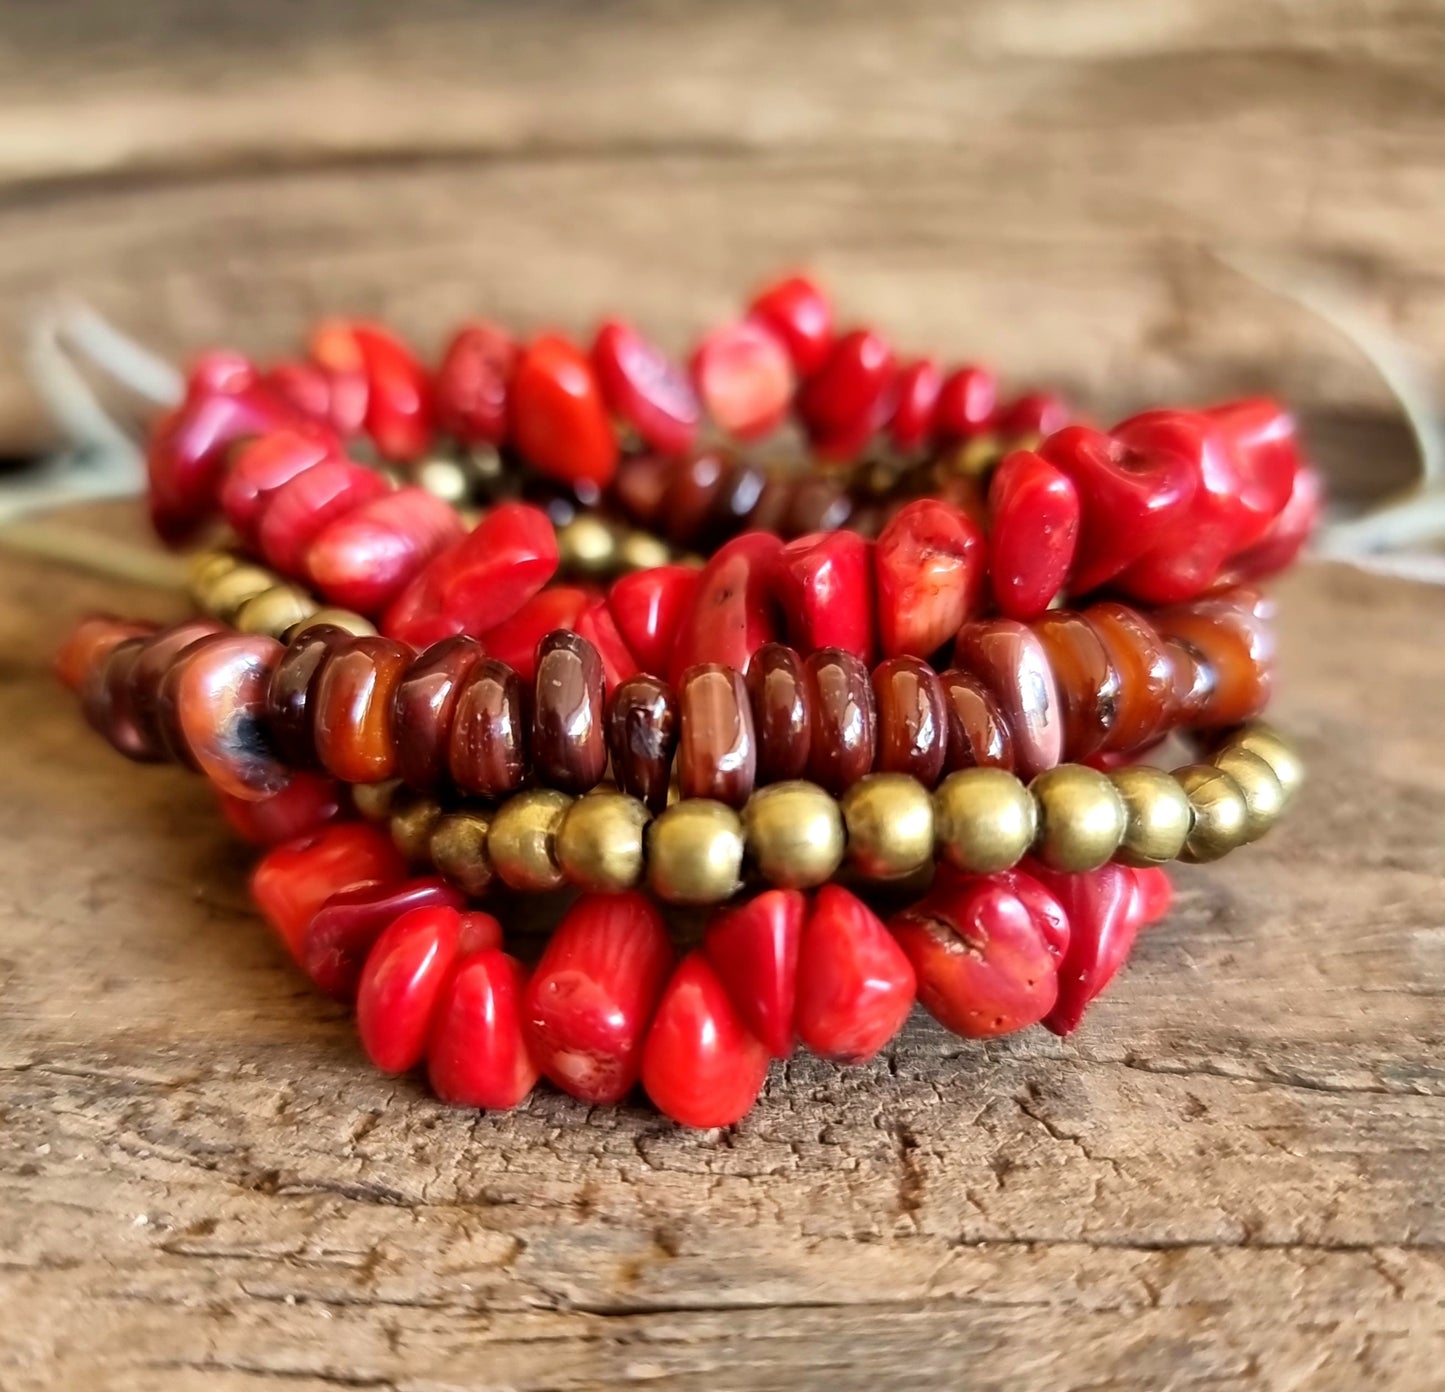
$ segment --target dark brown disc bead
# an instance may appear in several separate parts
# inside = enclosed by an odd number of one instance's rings
[[[733,458],[726,462],[722,480],[709,508],[706,524],[699,538],[700,544],[707,549],[714,548],[723,541],[750,527],[749,517],[760,501],[767,476],[761,468],[744,460]]]
[[[271,675],[285,650],[276,640],[264,636],[229,633],[199,640],[188,647],[171,670],[176,674],[173,695],[178,733],[196,766],[222,791],[243,799],[256,799],[278,791],[290,781],[291,772],[270,743],[266,725],[266,694]]]
[[[1172,720],[1175,678],[1163,638],[1139,612],[1121,603],[1106,601],[1090,606],[1083,615],[1099,636],[1119,677],[1117,716],[1113,728],[1103,747],[1110,752],[1130,752],[1143,748],[1165,733]]]
[[[314,695],[323,663],[332,650],[351,641],[353,635],[335,624],[317,624],[306,629],[291,641],[272,675],[267,695],[268,732],[275,748],[288,763],[301,768],[315,768],[319,762],[315,741],[314,716]]]
[[[140,654],[130,675],[133,717],[138,731],[156,759],[175,758],[176,754],[162,727],[160,716],[160,690],[168,672],[190,646],[204,638],[219,635],[227,630],[220,622],[207,618],[198,618],[180,623],[152,636]]]
[[[134,674],[137,663],[150,639],[138,635],[120,640],[82,679],[80,693],[82,711],[87,722],[119,752],[128,758],[139,761],[151,761],[161,757],[163,752],[148,741],[135,718]]]
[[[656,677],[641,673],[620,683],[611,694],[607,715],[607,738],[615,777],[621,790],[641,800],[655,814],[666,808],[674,754],[679,740],[678,702],[671,685]]]
[[[460,683],[450,724],[447,759],[452,780],[462,792],[489,799],[501,799],[522,787],[529,773],[526,696],[521,680],[513,668],[500,660],[481,656]]]
[[[394,697],[413,654],[410,648],[392,639],[372,635],[349,638],[346,643],[336,645],[323,659],[310,702],[316,753],[326,771],[346,783],[377,783],[396,776],[397,765]]]
[[[789,504],[782,520],[781,533],[786,537],[797,537],[813,533],[837,530],[846,524],[853,509],[852,501],[841,481],[830,474],[811,473],[794,478]]]
[[[811,725],[808,777],[836,798],[873,769],[877,750],[876,709],[873,689],[867,668],[857,657],[840,649],[824,648],[810,655],[805,662],[806,683],[810,707]]]
[[[759,648],[749,665],[746,679],[757,746],[757,781],[764,784],[803,778],[808,768],[812,729],[812,709],[803,659],[795,649],[778,643],[768,643]]]
[[[679,787],[683,797],[712,798],[740,808],[751,794],[756,780],[757,750],[753,719],[745,679],[739,671],[723,665],[710,663],[691,667],[683,676],[678,695],[680,736],[678,754]]]
[[[204,647],[223,641],[225,632],[200,637],[176,653],[157,684],[151,716],[162,748],[169,759],[195,772],[200,772],[200,767],[187,745],[181,726],[179,704],[180,679],[187,662]],[[270,743],[269,718],[267,724],[267,738]]]
[[[466,679],[483,655],[482,645],[467,635],[455,635],[431,645],[411,660],[395,693],[394,715],[397,750],[397,774],[408,786],[421,791],[433,791],[443,785],[448,775],[449,744],[459,696]]]
[[[544,637],[538,647],[532,749],[535,770],[540,784],[566,792],[581,793],[595,786],[605,774],[607,757],[604,722],[604,668],[599,654],[591,642],[570,630],[556,630]]]
[[[1165,644],[1173,676],[1173,689],[1171,697],[1171,718],[1176,727],[1186,728],[1199,725],[1214,693],[1215,673],[1204,653],[1190,641],[1175,637],[1166,637]]]
[[[1008,618],[965,624],[958,637],[953,658],[959,667],[979,677],[997,700],[1012,735],[1017,773],[1026,781],[1060,762],[1063,740],[1063,728],[1057,687],[1042,643],[1026,625]]]
[[[634,521],[650,528],[661,520],[665,500],[677,466],[675,460],[650,453],[625,456],[619,463],[612,487],[613,496],[621,507]]]
[[[698,545],[725,481],[726,464],[722,456],[712,451],[705,451],[675,463],[672,481],[667,490],[659,519],[660,526],[666,538],[677,546]]]
[[[765,476],[757,497],[746,519],[746,530],[765,531],[782,534],[784,521],[790,508],[796,479],[792,476],[770,471]]]
[[[935,786],[945,763],[948,733],[948,714],[938,676],[929,665],[916,657],[904,655],[888,659],[873,670],[872,681],[877,710],[878,740],[877,771],[909,774],[928,787]]]
[[[1120,678],[1096,629],[1080,613],[1060,610],[1044,614],[1030,625],[1044,648],[1057,685],[1063,720],[1063,760],[1078,761],[1102,749],[1119,717]]]
[[[950,668],[939,676],[939,684],[945,706],[948,732],[944,771],[950,772],[973,767],[996,767],[1011,771],[1015,768],[1014,741],[1004,714],[997,700],[981,680],[970,672]]]
[[[1162,611],[1155,616],[1156,626],[1165,639],[1185,645],[1196,659],[1208,665],[1213,678],[1211,691],[1192,714],[1192,724],[1214,727],[1238,724],[1259,714],[1267,705],[1273,686],[1275,642],[1270,609],[1261,604],[1255,591],[1240,590],[1211,595]]]

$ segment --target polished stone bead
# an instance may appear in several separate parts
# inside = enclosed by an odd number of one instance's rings
[[[777,638],[778,624],[773,588],[776,561],[783,544],[777,536],[750,531],[723,545],[704,567],[692,605],[680,626],[670,659],[669,674],[675,685],[689,667],[710,661],[745,672],[754,654],[763,644]]]
[[[931,789],[944,769],[949,733],[949,716],[943,690],[936,673],[922,659],[905,655],[888,659],[873,670],[872,681],[877,706],[878,754],[875,767],[880,771],[907,774]]]
[[[451,1105],[504,1111],[520,1104],[534,1087],[540,1072],[525,1042],[524,1011],[528,974],[522,963],[494,947],[460,956],[435,1005],[427,1051],[428,1081],[439,1099]]]
[[[1107,751],[1129,752],[1145,747],[1165,730],[1172,717],[1175,681],[1167,647],[1158,632],[1138,611],[1113,601],[1091,605],[1083,616],[1098,635],[1119,680],[1115,722],[1102,747]]]
[[[803,924],[809,901],[797,889],[769,889],[738,907],[717,912],[707,926],[702,947],[744,1023],[775,1058],[786,1058],[793,1052],[798,960]]]
[[[786,620],[789,641],[805,655],[826,647],[840,648],[863,661],[871,662],[875,647],[872,544],[850,531],[837,530],[804,535],[784,546],[777,559],[776,594]]]
[[[944,771],[950,772],[973,767],[995,767],[1011,771],[1015,766],[1013,736],[997,699],[979,678],[968,672],[951,669],[940,674],[939,682],[946,712],[948,733]]]
[[[1267,705],[1273,689],[1276,647],[1272,623],[1250,611],[1248,591],[1225,591],[1155,613],[1154,624],[1165,638],[1185,647],[1196,662],[1207,667],[1211,680],[1206,696],[1192,713],[1192,724],[1209,727],[1238,725],[1260,714]]]
[[[747,682],[757,744],[757,777],[762,784],[801,778],[808,768],[812,734],[812,702],[802,659],[795,649],[771,642],[758,650],[748,671]]]
[[[491,800],[504,798],[523,786],[530,770],[527,709],[524,689],[518,675],[506,664],[486,656],[473,662],[458,683],[446,746],[446,759],[452,782],[462,792]]]
[[[291,641],[273,670],[267,689],[265,714],[267,734],[279,753],[287,762],[300,767],[315,767],[319,761],[315,743],[316,691],[322,666],[332,651],[349,643],[352,636],[338,626],[310,625]]]
[[[1080,761],[1105,746],[1118,718],[1121,698],[1120,677],[1096,628],[1082,614],[1061,609],[1044,614],[1031,625],[1046,654],[1057,685],[1063,719],[1063,759]]]
[[[702,573],[693,567],[663,565],[625,575],[613,583],[608,595],[608,604],[620,634],[643,671],[659,677],[667,673],[680,626],[693,605]]]
[[[441,993],[459,953],[462,917],[454,907],[416,907],[387,925],[368,955],[359,980],[356,997],[356,1023],[361,1042],[372,1063],[384,1073],[405,1073],[422,1061]]]
[[[428,792],[443,786],[448,776],[449,749],[453,722],[460,694],[474,666],[484,655],[480,644],[474,639],[459,634],[431,646],[411,660],[397,688],[394,703],[394,716],[397,745],[397,774],[409,787]]]
[[[1064,586],[1074,559],[1080,524],[1080,504],[1077,490],[1071,480],[1043,458],[1025,450],[1009,454],[995,471],[989,483],[989,568],[994,598],[1002,614],[1022,621],[1042,615]]]
[[[1063,724],[1057,686],[1043,646],[1031,630],[1016,620],[1001,619],[969,624],[960,632],[954,655],[956,664],[979,678],[998,701],[1013,738],[1015,763],[1020,776],[1026,780],[1061,761]]]
[[[240,537],[254,539],[259,522],[277,491],[297,476],[329,456],[329,442],[315,434],[279,430],[269,432],[240,446],[233,454],[220,488],[219,502],[229,524]]]
[[[868,670],[856,657],[836,649],[825,649],[810,656],[805,662],[805,679],[811,714],[808,777],[836,797],[873,769],[877,753],[877,721],[875,697]]]
[[[606,487],[617,467],[618,446],[594,369],[584,353],[558,334],[543,334],[532,341],[522,353],[511,383],[510,428],[512,443],[530,464],[547,476],[567,483]]]
[[[539,645],[533,716],[533,762],[539,782],[574,794],[586,791],[600,781],[606,769],[607,755],[604,720],[605,708],[604,667],[595,646],[575,633],[560,630],[545,637]]]
[[[373,783],[396,776],[397,748],[394,697],[412,656],[410,649],[394,641],[380,636],[351,638],[331,650],[323,660],[313,692],[313,731],[316,753],[324,769],[345,783]]]
[[[986,575],[986,549],[981,529],[964,511],[943,501],[925,498],[905,504],[879,534],[874,553],[879,646],[885,658],[905,654],[927,659],[955,637],[962,625],[979,611]]]
[[[592,601],[589,591],[573,586],[559,586],[544,590],[527,600],[513,616],[482,634],[481,640],[487,653],[512,668],[529,689],[535,680],[538,645],[551,632],[562,629],[573,629]]]
[[[306,574],[306,556],[314,540],[333,522],[392,491],[389,483],[377,472],[345,459],[325,458],[295,476],[267,496],[256,525],[256,546],[264,560],[282,575],[296,577]]]
[[[755,783],[757,756],[754,725],[744,677],[736,670],[711,663],[689,669],[683,678],[678,695],[679,725],[678,768],[679,785],[683,796],[713,798],[739,808],[747,801]]]
[[[655,814],[666,806],[673,759],[679,739],[678,701],[671,687],[657,677],[639,674],[622,683],[610,696],[607,713],[607,741],[617,785],[625,792],[641,800]]]

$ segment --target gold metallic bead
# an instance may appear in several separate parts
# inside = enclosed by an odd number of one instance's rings
[[[1029,789],[1039,804],[1038,829],[1035,851],[1041,863],[1060,871],[1075,873],[1096,869],[1109,861],[1119,846],[1126,828],[1127,814],[1123,800],[1106,774],[1082,764],[1065,764],[1039,773],[1032,781]]]
[[[1139,867],[1159,865],[1178,858],[1193,827],[1193,810],[1186,792],[1176,779],[1164,770],[1146,765],[1133,765],[1116,770],[1109,776],[1126,809],[1127,821],[1117,858],[1122,863]]]
[[[1234,779],[1244,795],[1247,815],[1245,840],[1251,842],[1258,839],[1274,825],[1284,810],[1286,797],[1282,784],[1269,763],[1261,756],[1241,747],[1227,746],[1211,760],[1214,766]]]
[[[412,864],[424,862],[429,858],[430,836],[442,814],[441,806],[433,799],[402,794],[396,798],[389,820],[389,829],[392,841],[400,853]]]
[[[651,816],[642,801],[616,791],[594,791],[574,802],[563,819],[556,840],[556,857],[568,882],[588,892],[613,892],[631,888],[639,882],[643,874],[645,828]]]
[[[213,616],[229,620],[248,602],[278,584],[278,576],[273,572],[251,564],[240,563],[198,588],[196,597],[200,607]]]
[[[662,901],[680,904],[711,904],[727,899],[740,887],[744,847],[743,825],[737,813],[724,803],[695,797],[671,805],[650,824],[647,835],[647,870],[649,886]]]
[[[398,796],[404,789],[400,779],[390,779],[374,783],[352,785],[350,791],[353,804],[363,818],[373,822],[386,821],[390,816]]]
[[[1192,863],[1216,860],[1245,842],[1247,833],[1248,813],[1244,793],[1232,777],[1211,765],[1195,764],[1175,771],[1174,775],[1188,795],[1194,811],[1194,825],[1181,858]]]
[[[950,774],[933,793],[935,835],[941,855],[959,870],[988,874],[1013,867],[1034,842],[1037,826],[1037,804],[1027,788],[1013,774],[998,768],[971,768]]]
[[[194,600],[199,603],[201,595],[207,587],[239,565],[239,559],[231,552],[216,550],[205,550],[196,553],[190,557],[187,565],[188,581],[188,591]]]
[[[429,840],[428,851],[433,864],[439,873],[469,896],[482,897],[494,882],[494,871],[487,850],[487,841],[491,818],[489,814],[473,811],[459,811],[443,814],[434,825]]]
[[[742,812],[746,846],[755,867],[770,884],[788,888],[808,888],[827,882],[842,862],[845,845],[843,821],[837,801],[817,785],[804,781],[783,781],[753,792]]]
[[[484,444],[477,444],[466,449],[462,457],[463,465],[467,473],[479,483],[493,482],[501,478],[505,470],[505,462],[495,446]]]
[[[283,584],[274,586],[242,605],[236,613],[235,625],[242,632],[279,638],[297,624],[309,618],[318,608],[317,602],[309,593],[293,585]]]
[[[627,570],[649,569],[669,563],[672,558],[672,551],[665,541],[647,532],[639,530],[628,530],[619,540],[617,557],[619,568]]]
[[[556,535],[561,569],[573,575],[594,578],[611,574],[615,570],[618,553],[618,536],[612,525],[594,514],[582,513],[558,529]]]
[[[518,890],[541,892],[559,888],[565,881],[556,853],[557,832],[574,799],[555,789],[533,789],[512,796],[494,812],[488,837],[487,849],[497,875],[509,886]]]
[[[317,610],[301,622],[292,627],[288,635],[288,641],[310,628],[322,625],[328,625],[338,627],[356,636],[373,636],[379,631],[369,620],[354,611],[333,607],[325,607]]]
[[[441,456],[425,459],[413,469],[413,482],[438,498],[449,503],[458,504],[468,500],[472,492],[472,481],[465,466],[457,460]]]
[[[1284,797],[1283,807],[1288,807],[1304,781],[1304,765],[1294,747],[1271,727],[1262,722],[1253,722],[1232,733],[1221,746],[1219,752],[1230,749],[1244,750],[1261,758],[1270,766],[1281,786]]]
[[[930,791],[916,779],[903,773],[879,773],[868,775],[847,789],[840,803],[847,831],[847,851],[850,861],[861,874],[872,879],[898,879],[933,863],[935,830],[934,805]]]

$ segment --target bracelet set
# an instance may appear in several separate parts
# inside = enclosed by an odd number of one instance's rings
[[[796,1043],[843,1063],[869,1060],[899,1031],[915,999],[960,1036],[990,1038],[1038,1023],[1068,1034],[1171,899],[1165,862],[1213,860],[1265,833],[1290,802],[1303,772],[1289,744],[1260,721],[1274,682],[1273,608],[1257,584],[1294,561],[1321,502],[1286,413],[1266,400],[1141,414],[1107,431],[1073,422],[1057,397],[1032,392],[1002,404],[986,369],[901,359],[874,330],[835,331],[828,299],[797,276],[767,288],[738,321],[704,337],[685,372],[624,322],[604,323],[587,353],[556,333],[521,342],[491,323],[463,325],[432,372],[397,338],[374,324],[325,323],[300,359],[265,367],[219,352],[196,362],[182,404],[156,424],[148,452],[150,513],[171,543],[225,523],[230,537],[195,552],[190,573],[199,617],[166,628],[100,615],[80,621],[56,661],[91,725],[130,759],[175,761],[207,777],[235,831],[262,849],[251,894],[292,955],[318,987],[355,1005],[363,1048],[387,1072],[425,1067],[438,1096],[463,1106],[514,1107],[542,1077],[589,1103],[619,1101],[640,1084],[661,1112],[694,1127],[735,1122]],[[502,923],[521,894],[577,894],[532,968],[504,950]],[[663,908],[706,909],[700,940],[678,955]],[[1194,750],[1172,773],[1140,761],[1171,735]],[[806,442],[791,460],[773,450],[789,430]]]

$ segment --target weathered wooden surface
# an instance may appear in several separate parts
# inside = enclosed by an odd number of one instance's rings
[[[814,264],[837,285],[849,316],[871,317],[915,348],[995,360],[1011,378],[1067,385],[1100,411],[1266,385],[1339,412],[1383,405],[1384,389],[1334,331],[1254,279],[1337,283],[1359,311],[1437,358],[1445,348],[1445,179],[1445,19],[1436,0],[1163,0],[1123,6],[1102,0],[892,0],[888,3],[529,3],[182,0],[19,0],[0,8],[0,452],[43,434],[18,369],[18,331],[31,307],[57,289],[77,293],[167,353],[214,341],[277,352],[320,310],[381,312],[428,344],[467,311],[583,329],[605,311],[624,309],[677,347],[734,306],[747,285],[795,260]]]
[[[99,746],[52,687],[44,666],[60,625],[97,603],[166,616],[155,595],[115,593],[34,565],[0,561],[0,1204],[0,1388],[233,1389],[594,1389],[636,1380],[672,1389],[1142,1389],[1438,1389],[1445,1354],[1445,910],[1445,769],[1438,697],[1445,594],[1313,567],[1284,587],[1286,685],[1277,716],[1306,747],[1315,774],[1300,812],[1271,841],[1220,866],[1182,872],[1179,907],[1070,1042],[1037,1032],[986,1047],[961,1043],[920,1017],[876,1064],[849,1072],[803,1058],[776,1070],[755,1113],[727,1134],[679,1133],[642,1108],[592,1111],[545,1090],[508,1118],[444,1110],[412,1080],[386,1081],[364,1064],[344,1014],[301,983],[244,902],[243,868],[196,783],[174,769],[135,769]]]

